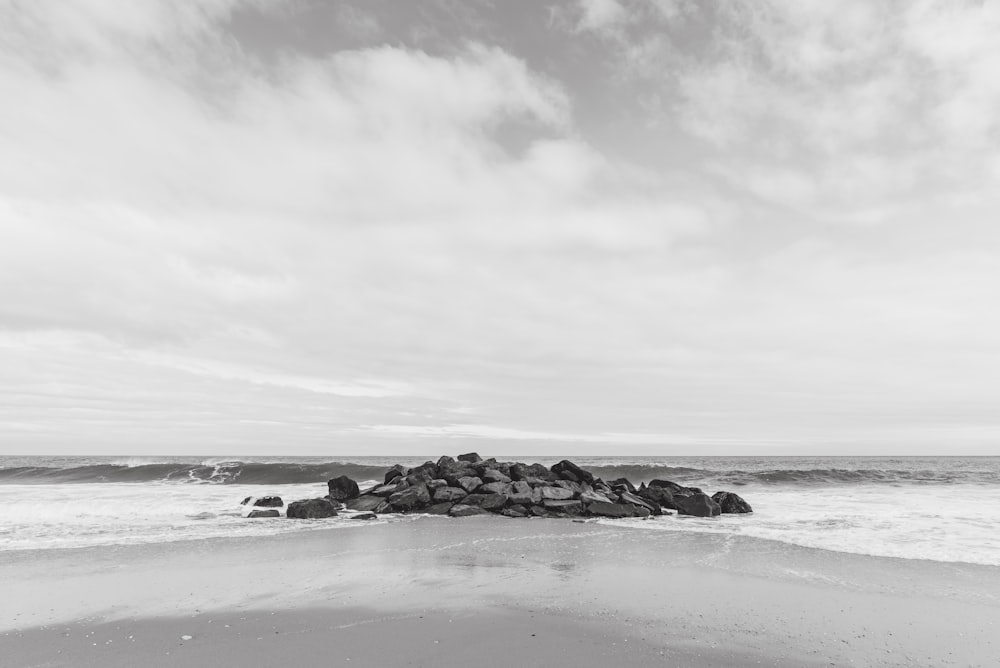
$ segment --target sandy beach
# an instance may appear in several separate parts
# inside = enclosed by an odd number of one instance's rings
[[[637,661],[668,666],[994,666],[1000,651],[1000,570],[996,567],[869,557],[802,548],[764,540],[552,520],[511,520],[497,516],[461,519],[418,517],[374,526],[342,522],[334,529],[256,538],[217,539],[134,546],[7,552],[0,563],[0,666],[261,665],[329,666],[600,665]]]

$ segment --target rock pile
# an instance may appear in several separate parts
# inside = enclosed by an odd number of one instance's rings
[[[542,465],[482,459],[476,452],[455,457],[443,456],[436,463],[429,461],[413,469],[396,464],[386,472],[382,483],[362,493],[355,482],[343,476],[329,481],[329,497],[289,504],[287,514],[291,519],[335,516],[344,503],[349,510],[374,514],[416,512],[461,517],[491,513],[512,517],[568,517],[589,516],[619,518],[645,517],[670,513],[708,517],[726,513],[750,513],[752,508],[734,492],[719,492],[710,497],[699,488],[687,487],[666,480],[654,480],[636,487],[624,477],[607,483],[566,459],[548,468]]]

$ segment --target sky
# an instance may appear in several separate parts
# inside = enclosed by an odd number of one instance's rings
[[[1000,3],[965,0],[723,0],[493,0],[136,0],[0,0],[0,454],[196,454],[339,455],[419,453],[689,455],[716,454],[999,454],[1000,438]]]

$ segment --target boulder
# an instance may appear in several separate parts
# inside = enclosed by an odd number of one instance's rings
[[[688,496],[675,497],[677,508],[679,514],[703,517],[709,517],[716,516],[721,514],[721,508],[712,498],[702,493],[696,493]]]
[[[739,514],[752,513],[753,511],[751,506],[737,494],[731,492],[719,491],[712,495],[712,500],[719,504],[722,514]]]
[[[275,508],[281,507],[285,504],[280,496],[264,496],[262,497],[258,497],[254,499],[252,504],[254,507]]]
[[[396,464],[387,471],[384,477],[384,484],[387,484],[395,478],[409,476],[410,469],[401,465]]]
[[[369,492],[372,494],[378,496],[388,496],[409,486],[409,484],[405,480],[400,478],[388,484],[376,487]]]
[[[430,504],[431,498],[430,493],[425,484],[418,484],[394,493],[388,498],[388,502],[394,509],[402,511],[410,511],[422,508]]]
[[[251,496],[246,496],[240,503],[240,505],[246,505],[255,497]]]
[[[639,497],[628,492],[621,492],[619,495],[619,501],[622,503],[627,503],[640,508],[643,508],[650,512],[659,512],[659,507],[651,504],[647,501]]]
[[[611,503],[611,500],[605,495],[595,491],[585,491],[580,494],[580,500],[586,504],[595,503]]]
[[[532,490],[529,484],[523,481],[512,482],[510,491],[508,493],[509,501],[513,504],[530,505],[532,501]]]
[[[629,492],[634,494],[637,491],[635,487],[627,478],[622,477],[609,482],[608,485],[612,488],[619,486],[623,487]]]
[[[288,518],[299,519],[317,519],[337,516],[337,512],[339,505],[326,497],[294,502],[288,505],[286,515]]]
[[[543,506],[539,505],[532,505],[529,509],[529,513],[533,516],[543,517],[547,515],[547,512]]]
[[[543,505],[546,510],[552,512],[562,512],[571,515],[578,515],[583,514],[584,506],[579,500],[544,500]]]
[[[439,470],[443,468],[447,468],[455,466],[456,460],[450,456],[444,455],[437,460],[436,465]]]
[[[530,479],[534,479],[541,481],[549,482],[559,478],[542,464],[532,464],[514,463],[509,468],[509,474],[512,479],[516,481],[526,481]]]
[[[565,488],[552,486],[553,487],[540,487],[536,488],[540,493],[540,498],[543,500],[569,500],[574,498],[575,494],[573,491]]]
[[[366,512],[375,511],[378,506],[384,502],[384,498],[369,494],[346,501],[346,507],[351,510]]]
[[[449,514],[450,509],[456,504],[448,500],[448,502],[436,503],[426,508],[423,512],[433,515],[445,515]]]
[[[433,499],[438,502],[455,502],[464,498],[469,495],[464,489],[456,487],[442,487],[433,491]]]
[[[486,469],[482,476],[484,483],[511,483],[511,478],[500,471],[496,469]]]
[[[362,512],[349,516],[348,519],[357,520],[372,520],[377,519],[377,515],[373,512]]]
[[[506,505],[508,498],[505,494],[471,494],[463,499],[462,502],[465,505],[474,505],[488,511],[498,511]]]
[[[431,480],[426,484],[431,491],[448,486],[448,482],[446,480],[439,478]]]
[[[508,517],[521,518],[528,516],[528,509],[523,505],[519,504],[515,504],[501,510],[501,514]]]
[[[473,463],[477,463],[483,461],[478,453],[473,452],[469,453],[458,455],[456,459],[460,462]]]
[[[339,476],[339,477],[328,480],[329,497],[337,501],[345,501],[350,499],[357,498],[360,494],[359,486],[355,481],[346,476]]]
[[[509,484],[501,482],[489,482],[481,485],[477,490],[478,493],[493,494],[506,494],[510,491],[511,487]]]
[[[637,494],[637,496],[667,509],[676,510],[677,508],[673,495],[668,488],[664,487],[652,486],[642,488]]]
[[[249,518],[271,518],[280,517],[280,513],[278,510],[271,508],[273,509],[257,510],[253,510],[246,516]]]
[[[486,514],[486,511],[479,507],[463,504],[457,504],[452,506],[448,513],[451,517],[463,517]]]
[[[598,516],[614,518],[622,518],[633,517],[635,514],[635,506],[630,505],[596,501],[589,504],[586,509],[589,514]]]
[[[586,471],[568,460],[562,460],[551,467],[551,471],[560,478],[577,482],[582,482],[593,483],[594,477],[590,472]]]
[[[583,490],[583,485],[579,483],[568,480],[559,480],[553,482],[554,486],[561,487],[569,490],[577,494],[581,493]],[[591,486],[587,485],[588,489]]]
[[[470,493],[474,491],[484,483],[480,477],[462,477],[457,480],[458,486]]]

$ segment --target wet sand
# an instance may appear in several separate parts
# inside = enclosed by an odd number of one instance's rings
[[[668,666],[995,666],[1000,652],[1000,568],[879,558],[834,553],[730,536],[653,531],[556,520],[481,519],[416,518],[377,526],[359,526],[251,539],[223,539],[125,547],[0,553],[0,666],[251,665],[331,666],[608,665],[625,661]]]

